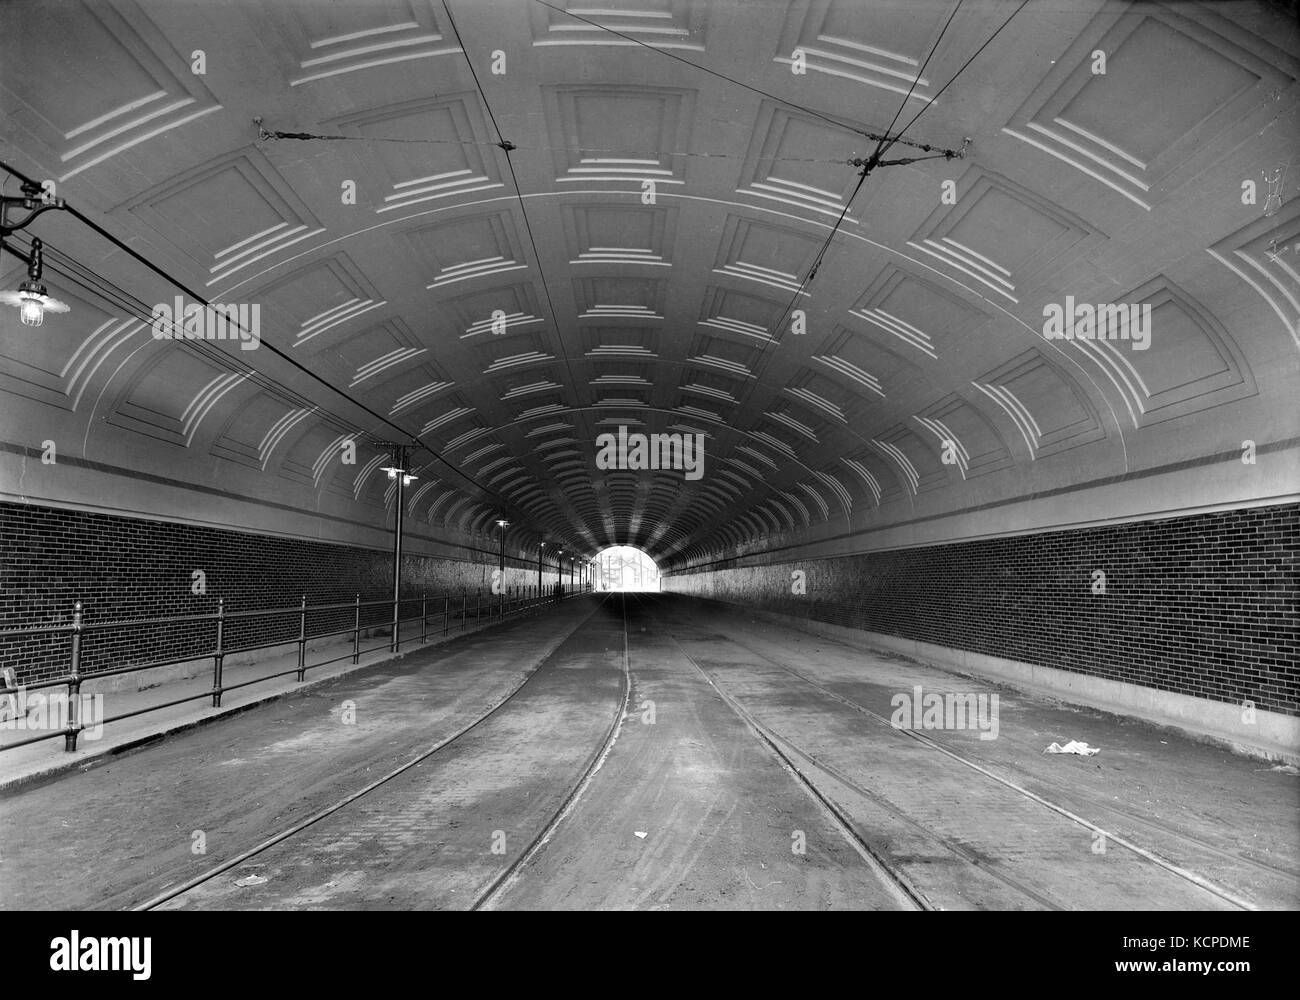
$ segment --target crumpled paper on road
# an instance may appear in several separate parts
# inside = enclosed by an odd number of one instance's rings
[[[1075,754],[1085,756],[1090,756],[1100,752],[1100,748],[1089,746],[1086,742],[1078,741],[1070,741],[1063,746],[1054,742],[1046,748],[1045,752],[1055,754]]]

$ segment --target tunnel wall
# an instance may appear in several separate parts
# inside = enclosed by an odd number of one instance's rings
[[[86,622],[212,613],[221,597],[228,613],[244,609],[296,607],[305,594],[310,604],[390,598],[392,551],[26,504],[0,502],[0,628],[70,621],[75,600],[82,600]],[[87,632],[83,644],[82,672],[212,654],[215,623],[206,621]],[[403,557],[403,598],[451,594],[489,596],[498,554],[465,549],[461,559],[413,554]],[[14,667],[19,681],[28,684],[68,673],[69,641],[67,634],[7,639],[0,633],[0,667]],[[276,618],[243,618],[226,622],[226,649],[297,638],[300,619],[294,614]],[[537,584],[536,563],[526,566],[508,558],[504,585],[510,595]],[[308,614],[308,634],[353,625],[354,611],[344,610]],[[363,624],[382,627],[391,617],[391,608],[363,609]],[[206,594],[192,593],[194,570],[205,573]],[[553,568],[543,574],[543,588],[552,587],[557,577]],[[403,607],[403,616],[419,615],[419,605]],[[442,604],[431,602],[431,616]]]
[[[709,571],[665,576],[662,589],[841,626],[1238,705],[1249,699],[1261,708],[1292,716],[1300,715],[1300,632],[1297,625],[1297,541],[1300,537],[1300,505],[1292,504],[909,548],[843,557],[713,566]],[[804,572],[806,594],[795,594],[794,571]],[[1094,571],[1105,573],[1105,593],[1094,593]]]

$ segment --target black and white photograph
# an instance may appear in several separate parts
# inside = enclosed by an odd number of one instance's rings
[[[1300,895],[1300,3],[1271,0],[0,0],[0,898],[7,972],[55,987],[234,985],[292,954],[302,987],[330,987],[339,963],[387,949],[454,964],[506,927],[458,913],[690,913],[644,939],[627,916],[566,925],[566,955],[613,933],[620,949],[686,956],[708,939],[748,970],[818,939],[801,917],[741,926],[728,912],[820,913],[842,959],[864,949],[943,979],[956,963],[1023,962],[1043,991],[1199,979],[1218,996],[1294,969],[1289,944],[1265,941]],[[509,950],[474,957],[476,989],[511,970]],[[535,915],[507,931],[541,941]]]

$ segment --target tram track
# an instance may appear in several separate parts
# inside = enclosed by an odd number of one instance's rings
[[[760,740],[807,794],[820,805],[832,824],[884,885],[893,890],[894,897],[906,908],[917,910],[932,910],[936,908],[920,888],[900,870],[888,862],[859,832],[848,816],[805,775],[778,743],[784,741],[756,719],[738,700],[718,686],[712,677],[684,647],[663,622],[656,619],[664,635],[674,644],[681,656],[697,670],[715,693],[744,723],[749,730]]]
[[[149,911],[177,900],[274,847],[301,835],[316,824],[340,812],[465,738],[510,705],[543,670],[560,656],[561,645],[541,659],[500,699],[481,715],[377,779],[215,866],[130,908],[134,911]],[[468,907],[472,910],[481,908],[523,864],[560,821],[596,769],[615,737],[630,695],[629,677],[625,668],[623,692],[619,707],[601,744],[591,756],[581,774],[543,828],[515,858],[505,866],[502,872],[479,891]],[[577,635],[608,602],[611,595],[606,595],[569,635],[570,639]],[[624,665],[627,661],[625,608],[624,610]]]
[[[975,771],[983,777],[1008,789],[1024,799],[1043,807],[1129,851],[1148,863],[1239,909],[1258,910],[1256,904],[1192,870],[1167,859],[1130,839],[1110,831],[1063,806],[914,730],[895,728],[888,718],[832,690],[814,679],[731,636],[723,636],[725,640],[829,698],[899,735],[913,740]],[[978,865],[980,861],[970,852],[912,819],[882,796],[867,789],[830,765],[755,719],[752,724],[760,734],[765,729],[764,743],[779,741],[787,747],[791,756],[800,758],[832,779],[881,806],[910,826],[938,840],[955,853]],[[1293,873],[1223,851],[1173,829],[1132,817],[1172,837],[1177,837],[1222,856],[1231,861],[1254,866],[1272,876]],[[980,864],[981,870],[1006,885],[1053,909],[1069,909],[1064,904],[987,865]],[[689,659],[676,635],[672,639]],[[660,620],[666,634],[672,635],[671,630]],[[707,671],[691,658],[696,667],[707,675]]]
[[[552,816],[526,847],[476,898],[470,907],[471,910],[487,909],[509,890],[510,885],[536,853],[542,849],[574,807],[613,747],[625,719],[631,694],[631,676],[626,614],[626,596],[619,594],[623,624],[623,690],[620,704],[601,744],[591,756],[581,774]]]
[[[606,594],[564,641],[580,636],[596,615],[617,600],[619,617],[607,624],[621,630],[621,692],[615,693],[612,675],[607,677],[606,698],[616,702],[607,726],[594,717],[584,738],[570,748],[567,762],[547,775],[545,796],[523,824],[527,841],[483,881],[470,880],[472,896],[455,896],[457,909],[498,909],[537,855],[562,833],[564,823],[611,754],[626,720],[634,688],[634,651],[629,640],[629,602],[679,654],[816,805],[854,853],[885,892],[902,909],[927,910],[946,908],[937,885],[882,846],[880,836],[864,830],[849,803],[860,801],[877,811],[904,837],[925,845],[926,861],[961,865],[990,887],[997,883],[1033,907],[1058,911],[1076,908],[1053,887],[1019,877],[949,830],[933,826],[818,751],[807,749],[786,727],[759,716],[747,697],[727,689],[727,682],[689,651],[690,635],[678,636],[658,600],[635,594]],[[1259,906],[1191,868],[1169,860],[1128,836],[1117,834],[1072,809],[992,769],[996,765],[967,756],[928,735],[894,727],[887,717],[738,638],[721,633],[709,639],[730,645],[801,686],[849,710],[876,727],[908,739],[976,773],[1027,803],[1025,809],[1041,807],[1129,852],[1138,859],[1235,908],[1255,911]],[[197,891],[276,846],[294,842],[322,820],[342,813],[344,832],[364,826],[365,807],[356,823],[345,819],[351,807],[424,762],[462,742],[513,703],[548,666],[563,666],[562,641],[488,710],[373,781],[226,860],[130,908],[147,911],[171,904],[212,905],[212,895]],[[1255,867],[1273,877],[1292,872],[1239,856],[1111,805],[1097,808],[1234,862]],[[370,812],[383,811],[392,795],[380,799]],[[302,847],[305,854],[323,842],[318,836]],[[481,880],[488,872],[475,868],[474,880]],[[478,751],[467,744],[459,758]],[[617,649],[613,632],[604,642]],[[484,734],[489,746],[499,737]],[[543,689],[555,695],[550,681]]]

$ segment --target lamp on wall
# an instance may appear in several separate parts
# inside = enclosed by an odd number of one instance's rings
[[[22,324],[30,326],[41,326],[46,311],[61,313],[71,310],[67,304],[49,296],[47,288],[41,281],[43,264],[43,242],[38,238],[33,238],[31,247],[27,279],[20,283],[17,291],[0,291],[0,303],[19,308]]]
[[[19,308],[22,324],[32,326],[41,326],[46,312],[68,312],[70,306],[49,296],[46,288],[41,282],[43,262],[43,242],[38,238],[33,238],[28,262],[28,275],[26,280],[20,283],[18,291],[0,291],[0,303]],[[0,195],[0,246],[6,237],[25,228],[39,215],[48,210],[65,208],[64,200],[52,197],[53,183],[47,181],[45,186],[25,178],[21,185],[21,194],[16,196]],[[13,218],[14,209],[26,210],[26,214],[21,218]],[[23,256],[11,247],[7,247],[18,256]]]

